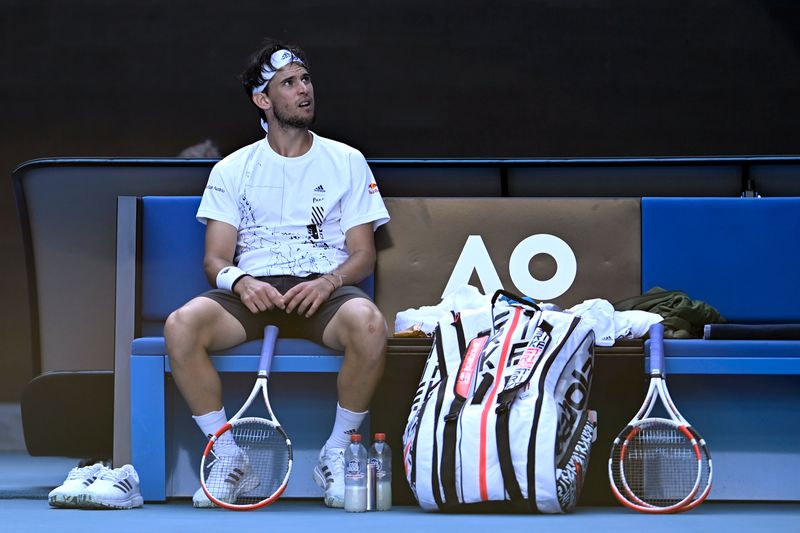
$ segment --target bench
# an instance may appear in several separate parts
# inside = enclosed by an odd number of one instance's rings
[[[800,309],[795,303],[800,292],[800,254],[794,243],[800,231],[800,198],[642,198],[641,203],[641,278],[643,291],[654,286],[682,290],[717,307],[730,322],[755,323],[800,322]],[[712,499],[751,500],[799,500],[800,490],[792,474],[800,470],[800,410],[800,341],[666,340],[666,351],[670,388],[681,411],[696,424],[709,443],[717,466]],[[133,306],[118,296],[118,317],[128,311],[136,321],[135,340],[123,347],[130,364],[131,437],[133,462],[142,475],[142,490],[148,502],[172,496],[189,496],[196,489],[201,437],[172,382],[160,330],[167,314],[209,286],[202,272],[203,227],[193,219],[199,197],[136,198],[133,227],[141,226],[136,243],[130,244],[140,265]],[[306,341],[280,340],[274,366],[274,407],[298,447],[296,469],[287,496],[312,496],[318,493],[309,476],[320,444],[327,435],[333,416],[332,398],[335,394],[335,374],[342,356]],[[254,341],[211,357],[223,376],[226,408],[234,411],[250,388],[260,342]],[[380,420],[374,412],[373,421],[384,429],[388,420],[399,420],[397,397],[387,396]],[[619,409],[628,418],[634,409],[615,404],[600,421],[605,432]],[[629,376],[615,375],[608,382],[632,383],[632,391],[639,386]],[[765,442],[765,434],[780,430],[780,438]],[[604,443],[599,441],[594,451],[602,458]],[[611,407],[610,399],[593,395],[597,401]],[[412,394],[416,375],[404,387]],[[421,363],[421,357],[401,363]],[[302,390],[302,402],[297,402],[297,391]],[[117,333],[118,343],[128,338]],[[385,380],[397,378],[390,371]],[[116,372],[122,373],[119,357]]]
[[[170,496],[190,496],[198,486],[199,457],[203,442],[187,408],[172,384],[169,363],[162,334],[164,321],[169,314],[193,297],[210,288],[202,269],[205,227],[194,219],[200,197],[146,197],[127,201],[136,203],[135,211],[140,229],[137,241],[139,272],[137,277],[136,332],[130,351],[130,376],[131,458],[140,475],[142,494],[146,501],[161,501]],[[273,378],[270,385],[273,407],[293,440],[297,472],[287,490],[286,496],[318,496],[322,493],[312,482],[310,474],[321,446],[330,430],[335,410],[335,376],[344,357],[339,353],[304,339],[278,339],[272,368]],[[223,379],[225,408],[231,415],[242,404],[253,382],[261,347],[261,340],[254,340],[212,355],[211,360]],[[369,277],[361,286],[369,294],[373,294],[373,278]],[[285,374],[294,374],[296,379],[286,378]]]
[[[800,198],[642,198],[642,291],[658,286],[668,290],[680,290],[717,308],[729,323],[756,324],[800,323],[800,247],[796,244],[800,230]],[[683,414],[695,424],[709,443],[718,475],[711,496],[716,499],[759,499],[800,500],[800,487],[795,478],[800,469],[800,367],[800,340],[741,340],[665,339],[666,369],[672,395]],[[779,439],[764,443],[775,432],[781,433]]]

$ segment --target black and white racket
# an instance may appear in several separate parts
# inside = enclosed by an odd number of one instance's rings
[[[247,400],[241,408],[209,441],[203,453],[200,469],[200,478],[203,491],[214,504],[230,510],[252,510],[271,504],[280,497],[288,483],[292,467],[292,446],[290,440],[273,413],[269,402],[267,385],[272,358],[279,328],[269,325],[265,329],[256,382]],[[270,419],[242,416],[260,392],[262,396]]]
[[[642,512],[653,513],[665,513],[689,510],[700,504],[709,495],[712,478],[712,464],[711,457],[705,442],[678,411],[667,390],[665,379],[663,324],[656,324],[650,327],[650,383],[643,405],[635,416],[614,440],[608,464],[608,471],[612,492],[623,505]],[[669,418],[651,417],[651,412],[660,399]]]

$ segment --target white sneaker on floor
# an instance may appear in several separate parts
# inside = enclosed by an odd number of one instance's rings
[[[247,456],[243,452],[239,451],[234,455],[229,456],[221,455],[215,459],[205,484],[216,498],[226,503],[235,503],[238,497],[260,486],[260,479],[253,473]],[[214,506],[201,487],[195,493],[192,499],[194,508],[209,508]]]
[[[324,447],[320,452],[318,465],[314,468],[314,479],[317,485],[325,491],[324,501],[326,506],[336,508],[344,508],[344,502],[345,487],[344,474],[345,469],[344,460],[344,448],[337,448],[327,449]]]
[[[93,465],[82,467],[76,467],[71,470],[62,485],[54,489],[49,493],[48,498],[49,504],[54,507],[69,508],[76,508],[80,506],[79,500],[86,490],[99,476],[107,468],[101,461]]]
[[[210,508],[215,506],[215,504],[209,500],[202,488],[202,487],[197,489],[192,498],[193,507],[198,508]]]
[[[132,465],[128,464],[116,469],[107,469],[86,489],[81,497],[82,507],[100,509],[129,509],[143,506],[143,500],[139,487],[139,477]]]

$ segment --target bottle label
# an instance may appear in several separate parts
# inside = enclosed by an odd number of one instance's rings
[[[362,470],[360,461],[353,459],[348,462],[346,466],[346,477],[353,479],[358,479],[363,477],[364,473]]]
[[[382,460],[377,458],[370,458],[368,463],[375,465],[376,475],[377,478],[382,478],[386,476],[386,472],[384,470],[382,466]]]

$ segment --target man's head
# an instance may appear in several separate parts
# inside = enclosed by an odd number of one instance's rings
[[[308,128],[315,119],[313,86],[310,78],[308,62],[304,53],[299,47],[271,39],[267,39],[256,53],[252,55],[247,68],[240,76],[245,92],[258,109],[262,122],[285,127]]]

